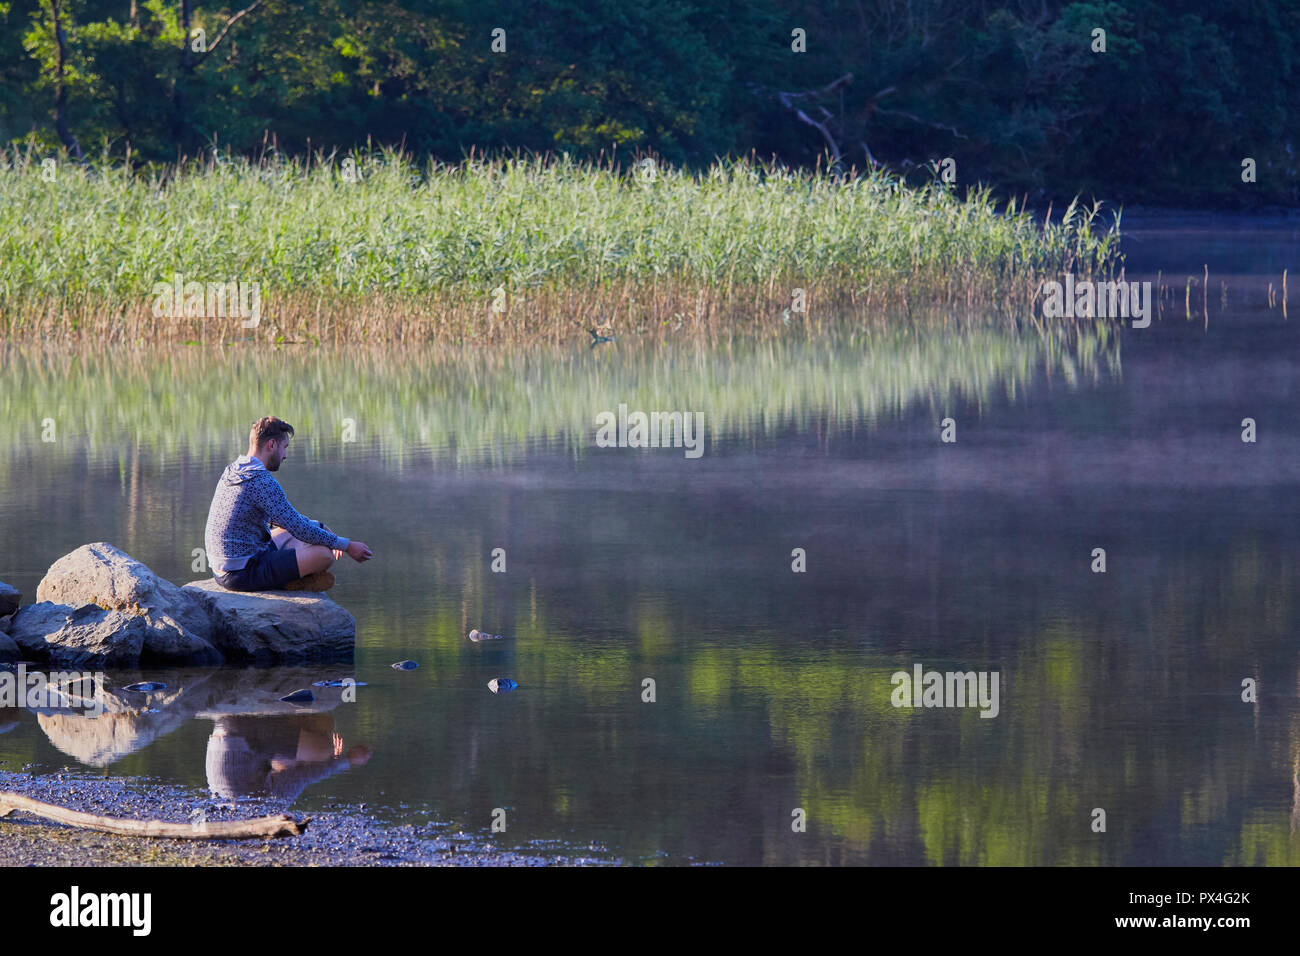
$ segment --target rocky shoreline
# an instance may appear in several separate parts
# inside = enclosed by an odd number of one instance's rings
[[[323,811],[296,812],[277,801],[265,799],[230,801],[178,787],[129,778],[111,778],[74,772],[37,774],[0,769],[0,789],[84,812],[129,818],[192,822],[199,813],[208,821],[235,820],[287,812],[300,819],[310,815],[311,823],[301,836],[264,840],[178,840],[119,836],[71,828],[17,812],[0,820],[0,866],[555,866],[613,865],[620,862],[598,849],[587,855],[546,850],[528,853],[496,846],[490,837],[467,833],[447,823],[387,825],[361,807],[342,804]]]

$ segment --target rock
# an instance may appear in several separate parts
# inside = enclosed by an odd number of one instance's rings
[[[145,694],[163,691],[167,689],[166,683],[145,681],[127,685],[122,689],[128,692]]]
[[[21,593],[10,585],[0,582],[0,620],[12,614],[19,608],[21,601]]]
[[[307,689],[299,689],[288,695],[279,698],[279,701],[296,704],[303,704],[315,702],[315,697],[311,690]]]
[[[147,613],[144,617],[149,623],[140,660],[141,666],[168,666],[172,665],[213,666],[224,663],[224,656],[212,643],[213,631],[207,631],[206,636],[193,632],[185,625],[167,615],[157,616]]]
[[[497,678],[488,682],[488,687],[494,693],[505,693],[510,692],[518,688],[518,684],[515,680],[508,678]]]
[[[391,665],[393,669],[404,670],[413,670],[419,667],[418,662],[411,660],[404,660]]]
[[[0,663],[6,663],[20,660],[22,656],[21,650],[14,640],[5,633],[0,633]]]
[[[9,624],[10,636],[0,643],[0,662],[24,656],[63,666],[119,667],[238,664],[278,664],[352,659],[356,623],[350,614],[328,598],[313,592],[229,592],[209,579],[179,588],[111,544],[100,542],[80,547],[53,564],[37,589],[38,603],[19,610]]]
[[[351,661],[354,651],[355,621],[352,615],[328,597],[316,592],[288,591],[235,592],[224,589],[212,579],[189,583],[179,590],[193,593],[206,604],[214,624],[212,643],[230,663],[251,664],[296,663],[310,661]]]
[[[94,604],[77,607],[45,601],[20,609],[11,622],[10,636],[25,655],[60,667],[132,667],[138,664],[149,627],[143,616],[116,610],[107,610]]]
[[[502,640],[502,635],[494,635],[479,631],[478,629],[472,629],[469,633],[468,638],[471,642],[478,643],[486,641]]]
[[[11,620],[9,637],[27,657],[52,664],[69,666],[136,667],[142,664],[211,666],[222,663],[222,655],[207,641],[186,636],[166,621],[151,621],[149,615],[106,609],[90,603],[79,607],[42,601],[21,609]],[[6,660],[4,646],[0,643],[0,660]]]
[[[100,542],[82,546],[54,562],[37,588],[37,601],[78,607],[90,604],[144,618],[147,626],[139,662],[146,665],[214,665],[222,663],[222,656],[212,644],[214,623],[207,604],[156,574],[145,565],[108,543]]]

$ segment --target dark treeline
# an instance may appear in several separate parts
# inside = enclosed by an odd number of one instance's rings
[[[0,0],[0,142],[96,158],[104,154],[155,163],[211,151],[258,156],[271,142],[282,153],[393,145],[455,162],[470,150],[566,151],[583,158],[651,152],[673,164],[703,166],[719,156],[755,153],[796,166],[832,161],[861,168],[876,162],[926,175],[930,163],[951,156],[958,184],[982,180],[1038,199],[1079,194],[1112,200],[1231,206],[1300,202],[1296,37],[1300,35],[1300,0],[1243,3],[1208,0],[1059,3],[1054,0],[879,0],[872,2],[769,0],[520,0],[421,2],[417,0],[237,0],[231,5],[168,0]],[[1243,159],[1255,160],[1257,182],[1243,183]]]

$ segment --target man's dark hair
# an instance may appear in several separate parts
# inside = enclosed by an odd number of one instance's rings
[[[250,431],[250,442],[259,450],[269,441],[278,440],[286,436],[292,437],[294,433],[293,427],[286,422],[273,416],[264,416],[254,423]]]

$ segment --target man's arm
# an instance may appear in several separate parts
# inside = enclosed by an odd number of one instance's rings
[[[271,523],[289,532],[292,536],[305,543],[322,545],[337,550],[346,550],[350,544],[349,540],[331,532],[297,512],[289,502],[282,488],[276,479],[268,474],[256,483],[255,499]]]

